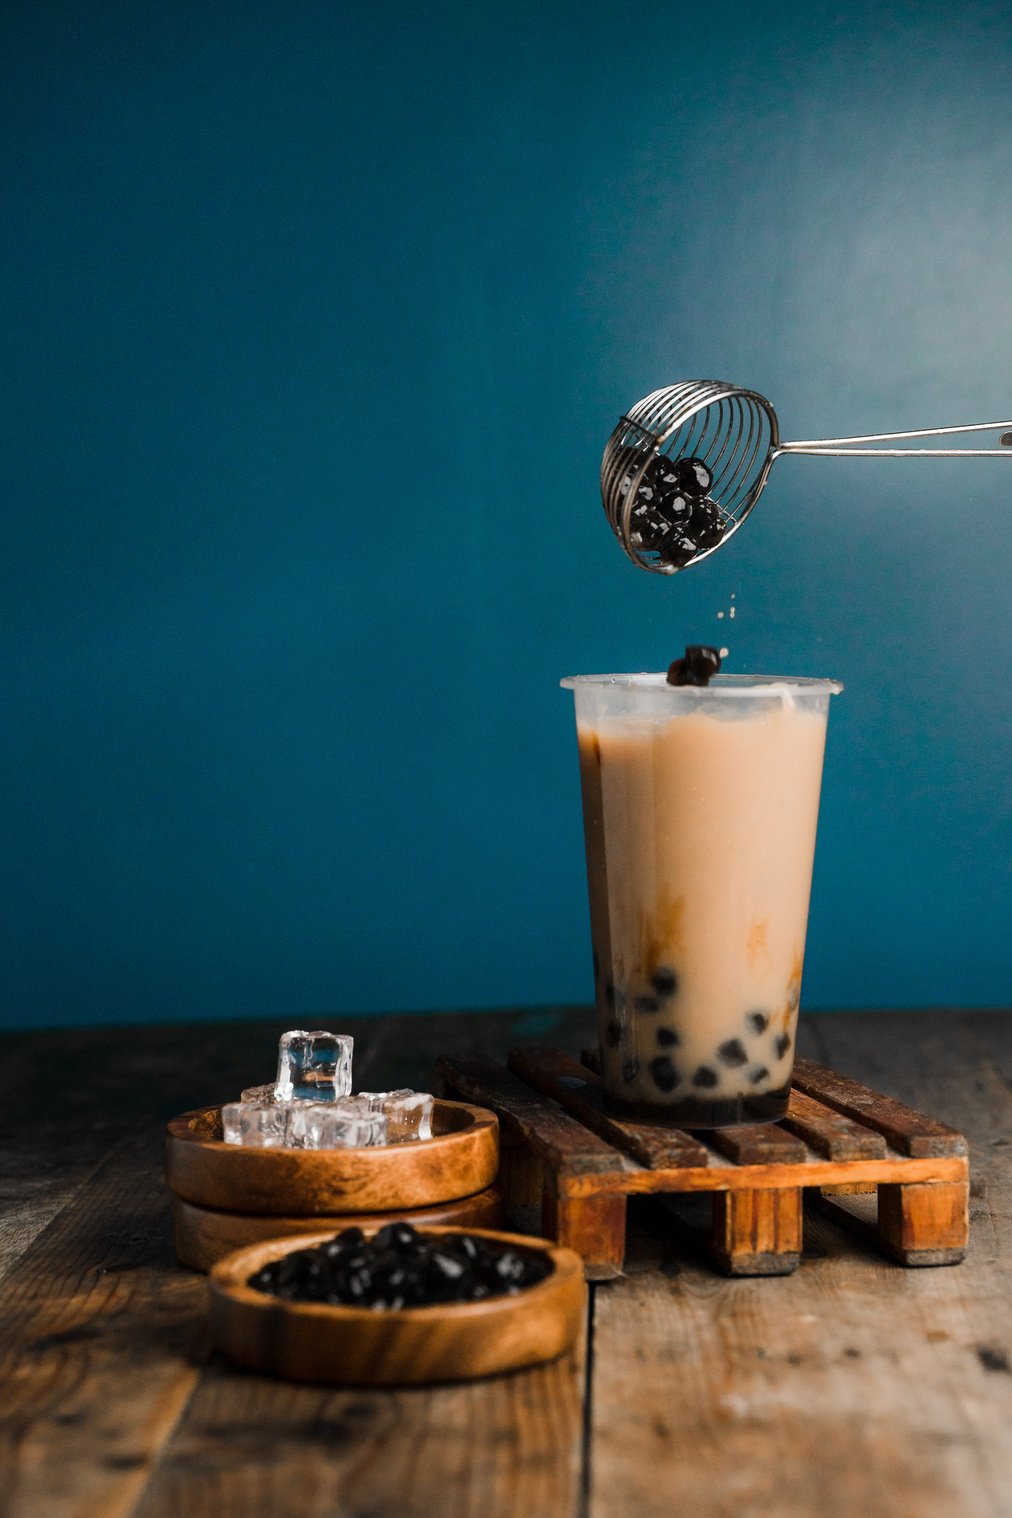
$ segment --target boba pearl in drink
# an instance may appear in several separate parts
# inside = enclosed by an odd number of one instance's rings
[[[829,698],[843,687],[830,680],[718,676],[707,686],[670,686],[662,674],[578,676],[561,682],[575,693],[603,1087],[609,1105],[660,1121],[701,1128],[778,1119],[786,1112],[794,1052]]]

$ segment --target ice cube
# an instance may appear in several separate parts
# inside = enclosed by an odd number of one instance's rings
[[[224,1141],[231,1144],[261,1147],[280,1147],[286,1143],[285,1109],[277,1103],[270,1104],[241,1101],[224,1105],[221,1110]]]
[[[317,1102],[333,1101],[351,1093],[353,1037],[319,1031],[291,1030],[280,1039],[278,1072],[275,1094],[278,1101],[305,1100]]]
[[[387,1143],[429,1139],[433,1136],[431,1124],[435,1099],[429,1094],[402,1088],[391,1092],[361,1093],[373,1111],[381,1112],[387,1120]]]
[[[286,1143],[291,1147],[319,1149],[362,1147],[386,1143],[387,1139],[387,1122],[382,1112],[375,1111],[361,1097],[343,1097],[331,1102],[314,1102],[296,1101],[285,1105],[283,1109],[286,1113]]]
[[[276,1101],[275,1083],[273,1082],[243,1089],[241,1093],[241,1101],[246,1102],[272,1103]]]

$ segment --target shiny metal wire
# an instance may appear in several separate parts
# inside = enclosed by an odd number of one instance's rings
[[[798,442],[780,442],[777,417],[771,403],[758,393],[723,381],[685,381],[650,393],[623,416],[605,446],[601,469],[601,492],[605,513],[626,554],[640,567],[655,573],[674,574],[678,568],[661,562],[656,552],[638,547],[631,541],[631,519],[637,491],[651,458],[658,455],[702,458],[714,476],[708,497],[719,507],[724,534],[717,544],[696,554],[688,563],[694,563],[715,551],[735,532],[753,508],[766,483],[773,462],[782,454],[806,454],[831,457],[1012,457],[1012,431],[1002,434],[998,449],[857,447],[853,446],[1012,428],[1012,422],[1006,421]]]

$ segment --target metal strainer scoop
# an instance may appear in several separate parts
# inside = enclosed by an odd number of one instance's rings
[[[659,389],[638,402],[619,423],[605,447],[601,471],[602,498],[606,514],[625,552],[640,568],[668,575],[712,553],[742,524],[760,496],[774,461],[784,453],[837,456],[1012,458],[1012,431],[1003,432],[998,449],[859,447],[855,446],[1012,428],[1012,420],[801,442],[781,442],[775,411],[769,401],[756,392],[718,381],[688,381]]]

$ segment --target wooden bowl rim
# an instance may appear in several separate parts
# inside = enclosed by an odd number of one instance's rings
[[[224,1103],[193,1109],[171,1118],[167,1124],[167,1133],[174,1140],[213,1152],[254,1153],[268,1164],[296,1155],[310,1163],[339,1161],[350,1154],[360,1157],[397,1152],[417,1154],[422,1146],[431,1153],[433,1146],[443,1148],[454,1143],[469,1142],[484,1129],[498,1130],[498,1117],[490,1110],[470,1103],[434,1098],[436,1106],[464,1111],[470,1115],[471,1121],[460,1128],[447,1133],[434,1133],[430,1139],[355,1148],[304,1149],[285,1146],[241,1145],[204,1137],[192,1131],[191,1121],[208,1113],[220,1111]]]
[[[505,1200],[505,1189],[501,1175],[497,1177],[477,1192],[442,1202],[420,1204],[416,1207],[395,1206],[389,1209],[373,1208],[357,1213],[284,1214],[260,1213],[217,1207],[192,1201],[177,1193],[170,1193],[173,1206],[187,1209],[197,1214],[215,1219],[253,1219],[273,1224],[300,1223],[304,1232],[307,1225],[313,1225],[316,1232],[320,1222],[333,1223],[337,1232],[345,1227],[360,1226],[353,1221],[358,1217],[377,1219],[385,1218],[388,1222],[407,1221],[414,1226],[411,1214],[428,1212],[450,1207],[462,1206],[489,1197],[494,1193],[501,1200]],[[279,1240],[286,1236],[277,1234]],[[376,1225],[380,1227],[385,1225],[381,1222]]]
[[[255,1290],[246,1284],[248,1274],[260,1263],[333,1239],[334,1229],[265,1240],[234,1250],[215,1263],[208,1273],[209,1287],[244,1307],[337,1324],[393,1325],[403,1321],[434,1322],[438,1317],[481,1318],[513,1312],[554,1294],[575,1276],[584,1285],[583,1258],[573,1250],[544,1239],[497,1230],[456,1226],[421,1227],[420,1234],[458,1235],[462,1233],[548,1255],[553,1267],[552,1273],[538,1283],[513,1294],[506,1293],[477,1301],[447,1302],[401,1308],[377,1310],[366,1307],[313,1302],[295,1302]],[[383,1225],[363,1229],[368,1238],[375,1236]]]

